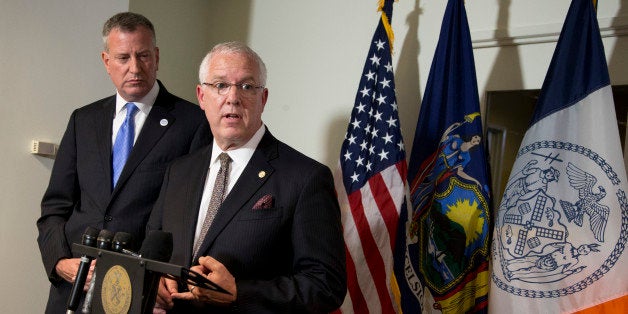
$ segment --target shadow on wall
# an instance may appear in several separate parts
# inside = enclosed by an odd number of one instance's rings
[[[617,40],[608,62],[609,73],[612,85],[624,85],[628,83],[628,82],[619,82],[616,78],[622,77],[628,67],[628,58],[625,52],[628,50],[628,42],[626,41]],[[628,17],[628,8],[625,1],[621,1],[621,5],[616,13],[612,23],[612,25],[617,25],[619,24]]]
[[[193,103],[197,103],[195,88],[198,82],[198,67],[202,59],[215,44],[225,41],[248,41],[251,9],[252,5],[250,0],[244,1],[233,1],[223,4],[219,1],[191,0],[183,2],[163,0],[129,0],[129,10],[143,14],[153,22],[157,35],[157,44],[160,49],[160,64],[158,77],[171,93],[178,95]]]
[[[399,107],[400,124],[407,155],[405,159],[409,160],[415,133],[421,102],[420,80],[418,58],[420,51],[420,44],[418,40],[418,32],[419,18],[422,13],[420,6],[420,0],[415,0],[415,5],[413,10],[407,15],[405,20],[408,27],[408,31],[403,42],[397,41],[395,47],[395,53],[399,53],[399,60],[395,72],[395,82],[402,82],[396,85],[397,99]]]
[[[493,91],[509,87],[502,85],[507,81],[510,87],[520,88],[523,84],[523,77],[519,52],[516,46],[502,46],[499,50],[487,79],[487,94]],[[493,203],[498,205],[501,198],[502,187],[509,177],[511,166],[514,162],[514,154],[505,154],[498,149],[502,156],[494,156],[496,151],[488,151],[489,164],[491,172],[493,191]],[[494,37],[498,37],[509,38],[509,21],[511,0],[506,1],[498,1],[499,10]],[[489,102],[488,95],[479,95],[484,99],[485,106],[483,109],[483,125],[486,131],[489,126],[489,116],[495,115],[486,108]],[[511,143],[518,149],[522,135],[509,134],[511,136],[515,135],[515,138],[518,143]],[[492,134],[485,134],[485,146],[489,141]],[[525,133],[525,127],[529,121],[528,117],[524,115],[525,119],[523,122]],[[512,111],[504,114],[512,118]],[[525,110],[527,107],[521,107],[520,110]]]

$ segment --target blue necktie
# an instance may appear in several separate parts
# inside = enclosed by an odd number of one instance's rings
[[[119,130],[114,143],[113,150],[113,158],[112,162],[113,174],[113,187],[115,187],[124,166],[132,148],[133,147],[135,131],[134,119],[134,115],[138,109],[134,103],[126,103],[126,116],[124,121]]]

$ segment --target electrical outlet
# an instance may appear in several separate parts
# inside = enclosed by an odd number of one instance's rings
[[[51,158],[55,157],[58,149],[58,145],[51,143],[44,142],[36,140],[32,140],[31,145],[31,154],[33,154]]]

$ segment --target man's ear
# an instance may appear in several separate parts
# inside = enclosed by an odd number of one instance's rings
[[[110,57],[108,53],[106,51],[102,51],[101,56],[101,58],[106,69],[107,73],[110,73],[109,68]]]
[[[196,90],[196,94],[199,105],[200,105],[201,109],[205,110],[204,105],[204,100],[205,94],[203,90],[202,85],[198,84],[197,85]]]

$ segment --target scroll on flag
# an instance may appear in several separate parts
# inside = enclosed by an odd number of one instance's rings
[[[521,144],[497,213],[493,237],[493,262],[489,310],[494,313],[569,313],[584,310],[596,313],[626,313],[628,309],[628,262],[625,251],[628,234],[628,203],[626,197],[626,177],[606,59],[594,8],[591,0],[573,0],[568,12],[536,106],[532,121]]]
[[[490,248],[490,206],[488,166],[482,138],[482,127],[474,61],[469,28],[463,0],[450,0],[447,4],[439,38],[420,111],[409,165],[408,178],[412,203],[412,212],[406,221],[400,221],[400,228],[406,232],[398,237],[395,272],[400,289],[403,313],[469,313],[486,311],[489,283],[488,264]]]
[[[405,196],[407,169],[404,146],[401,134],[397,108],[391,55],[392,45],[392,33],[390,25],[393,1],[380,1],[381,19],[372,40],[361,78],[350,120],[341,150],[339,164],[340,174],[335,176],[337,191],[342,214],[347,261],[348,292],[340,311],[344,313],[395,313],[396,308],[393,295],[393,252],[397,225],[400,213],[405,207]]]

